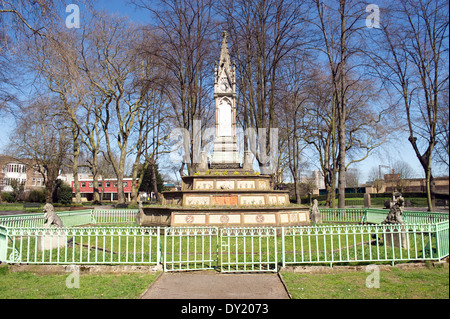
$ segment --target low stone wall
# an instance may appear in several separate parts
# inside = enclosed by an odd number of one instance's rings
[[[162,265],[154,266],[146,266],[124,265],[78,265],[80,274],[87,273],[102,273],[100,274],[111,273],[121,274],[130,273],[146,273],[153,272],[162,271]],[[28,272],[40,274],[63,274],[71,272],[73,269],[73,265],[30,265],[12,264],[8,264],[8,272]]]
[[[295,266],[289,266],[283,267],[279,270],[282,271],[296,273],[328,273],[351,272],[365,272],[368,265],[358,265],[356,266]],[[448,258],[446,261],[430,262],[401,263],[393,266],[391,265],[377,265],[380,271],[390,271],[394,268],[405,270],[411,269],[426,268],[432,267],[441,268],[449,268]]]

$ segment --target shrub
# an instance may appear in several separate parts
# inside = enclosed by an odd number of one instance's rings
[[[30,202],[45,203],[46,198],[45,189],[40,189],[42,190],[33,190],[29,193],[28,197],[28,201]]]
[[[11,193],[7,192],[2,192],[1,195],[1,201],[4,202],[12,203],[15,202],[15,198]]]
[[[70,204],[72,201],[72,188],[61,180],[57,179],[55,189],[53,195],[53,202],[63,204]]]

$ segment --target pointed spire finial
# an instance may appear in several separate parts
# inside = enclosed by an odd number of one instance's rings
[[[227,37],[228,35],[226,31],[223,31],[222,33],[223,41],[227,42]]]

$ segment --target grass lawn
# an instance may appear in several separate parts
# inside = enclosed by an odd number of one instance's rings
[[[380,270],[379,288],[366,288],[366,279],[372,273],[360,272],[320,273],[306,274],[283,272],[282,276],[293,299],[449,299],[449,269],[448,268],[428,268],[401,270],[393,267],[392,271],[386,271]]]
[[[156,278],[159,273],[141,274],[143,273],[129,274],[81,274],[79,280],[79,288],[67,288],[66,281],[71,273],[52,275],[47,274],[40,275],[29,272],[23,272],[9,273],[7,267],[0,267],[0,299],[136,299]]]
[[[21,203],[11,203],[9,204],[5,203],[1,203],[0,206],[0,211],[19,211],[23,210],[23,204]]]

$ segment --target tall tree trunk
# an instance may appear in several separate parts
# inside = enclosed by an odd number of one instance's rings
[[[339,82],[340,86],[338,112],[338,127],[339,163],[338,188],[339,192],[339,197],[338,208],[345,208],[345,177],[346,173],[345,156],[346,149],[345,136],[346,105],[346,96],[345,92],[346,88],[345,81],[346,72],[345,74],[346,52],[346,33],[345,0],[341,0],[340,3],[341,32],[340,37],[340,71]]]
[[[72,126],[73,148],[73,160],[72,171],[74,180],[75,198],[75,203],[80,205],[81,201],[81,197],[79,181],[78,173],[79,159],[80,149],[79,140],[78,135],[79,137],[79,133],[77,125],[72,120]]]

